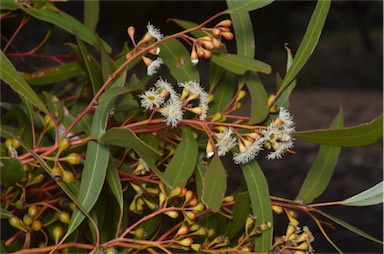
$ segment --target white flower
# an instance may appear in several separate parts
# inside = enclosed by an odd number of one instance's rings
[[[236,145],[236,139],[237,138],[233,137],[232,138],[233,130],[232,128],[229,128],[224,131],[217,134],[218,141],[216,144],[217,149],[219,157],[223,156],[231,149]]]
[[[289,111],[282,107],[281,106],[279,113],[279,117],[282,122],[283,122],[283,126],[285,130],[285,132],[289,134],[294,132],[295,130],[295,124],[293,121],[293,117]]]
[[[265,142],[264,146],[269,149],[273,149],[274,151],[267,155],[267,159],[281,159],[285,152],[289,149],[293,147],[294,143],[293,144],[294,139],[286,129],[287,127],[283,125],[279,126],[270,124],[267,129],[268,130],[262,130],[263,135],[264,135]],[[292,126],[288,128],[293,128]]]
[[[164,108],[162,108],[159,110],[164,117],[166,118],[165,121],[167,125],[171,125],[172,127],[176,127],[182,119],[183,118],[182,103],[183,102],[169,100],[167,104]]]
[[[157,69],[164,63],[162,59],[160,58],[158,58],[152,62],[147,68],[147,75],[151,76],[156,73],[157,73]]]
[[[164,102],[164,98],[160,96],[160,94],[153,88],[152,88],[148,90],[143,94],[138,96],[143,99],[141,101],[141,106],[144,108],[152,110],[154,107],[159,108]]]
[[[156,38],[157,41],[161,40],[164,37],[163,34],[161,34],[160,30],[151,24],[149,23],[148,22],[147,29],[149,33],[152,37]]]
[[[164,80],[160,77],[158,81],[155,84],[155,86],[159,91],[162,96],[165,97],[169,95],[171,101],[177,101],[179,98],[179,96],[173,88],[172,85],[165,80]]]
[[[201,107],[202,112],[201,113],[199,117],[199,118],[201,121],[205,121],[206,117],[207,117],[207,113],[209,109],[208,104],[206,103],[202,104],[200,104],[199,107]]]
[[[258,138],[255,142],[250,145],[251,146],[246,147],[245,151],[239,153],[235,153],[233,159],[236,164],[245,164],[249,162],[255,158],[261,150],[263,150],[262,146],[265,141],[264,138]]]
[[[200,98],[200,101],[204,103],[207,101],[208,97],[208,95],[200,85],[200,84],[194,81],[187,81],[189,82],[182,83],[178,83],[179,86],[184,88],[184,89],[189,95],[192,99],[196,98]]]
[[[276,144],[278,144],[277,148],[276,146],[274,147],[275,151],[268,154],[266,158],[269,159],[281,159],[284,154],[288,149],[293,147],[294,144],[293,143],[292,139],[286,142],[281,142]]]

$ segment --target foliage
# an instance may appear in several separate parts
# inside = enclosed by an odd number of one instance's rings
[[[343,128],[343,111],[339,112],[329,129],[295,132],[295,125],[287,101],[296,84],[296,77],[315,49],[330,7],[330,0],[317,3],[296,55],[287,47],[287,74],[277,82],[276,92],[269,97],[259,76],[272,73],[270,64],[254,59],[254,39],[250,13],[270,4],[269,0],[238,1],[227,0],[228,8],[199,24],[188,21],[172,19],[184,30],[166,37],[152,24],[147,24],[147,34],[137,35],[134,26],[127,29],[131,43],[116,55],[111,55],[112,48],[94,32],[98,22],[99,2],[85,1],[84,24],[59,9],[52,1],[19,1],[3,0],[1,4],[2,19],[23,16],[18,27],[1,51],[1,80],[20,96],[20,103],[2,102],[1,135],[1,210],[2,228],[10,228],[1,243],[2,252],[27,253],[53,252],[59,250],[74,253],[88,251],[95,253],[140,252],[219,252],[242,253],[276,251],[291,253],[313,252],[311,244],[314,238],[308,227],[300,225],[298,213],[304,213],[314,220],[327,240],[340,252],[324,230],[324,223],[314,215],[318,214],[372,241],[381,242],[368,234],[322,211],[317,207],[334,205],[355,206],[375,205],[382,203],[382,183],[345,200],[322,203],[313,203],[327,188],[342,146],[361,146],[374,143],[382,138],[382,115],[368,124]],[[322,145],[295,200],[269,196],[269,185],[256,159],[277,159],[294,154],[293,147],[295,138]],[[29,52],[13,51],[11,45],[19,30],[32,18],[65,30],[76,38],[76,43],[67,43],[72,53],[59,56],[42,54],[51,34],[51,26],[42,42]],[[233,156],[234,163],[239,165],[246,184],[233,193],[228,193],[227,165],[222,162],[222,156]],[[50,60],[36,70],[21,72],[15,62],[23,57]],[[286,215],[288,222],[286,234],[278,237],[274,232],[273,213]],[[200,76],[198,61],[209,63],[209,81]],[[228,52],[225,43],[236,38],[237,54]],[[245,100],[250,101],[249,115],[238,115]],[[160,70],[172,81],[159,77]],[[139,77],[144,65],[147,74]]]

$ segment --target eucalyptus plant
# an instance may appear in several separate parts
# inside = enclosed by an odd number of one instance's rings
[[[23,17],[11,37],[6,40],[1,52],[1,80],[18,94],[20,99],[18,103],[2,102],[1,130],[1,218],[2,228],[1,251],[5,253],[39,253],[60,251],[64,253],[112,253],[165,252],[244,253],[258,252],[312,253],[314,237],[309,227],[299,222],[303,215],[313,219],[325,238],[337,251],[342,252],[327,234],[326,228],[334,223],[382,245],[382,241],[318,209],[322,206],[368,206],[382,203],[383,182],[346,200],[314,203],[328,185],[342,147],[363,146],[377,142],[383,135],[382,116],[357,126],[344,127],[341,109],[328,129],[296,131],[294,118],[289,109],[289,98],[296,85],[296,77],[314,51],[322,31],[331,4],[329,0],[318,1],[296,54],[286,45],[287,56],[286,75],[277,78],[275,92],[269,96],[259,76],[271,74],[271,65],[255,59],[253,27],[250,16],[253,11],[262,11],[272,0],[227,1],[227,8],[199,24],[183,20],[169,19],[181,28],[181,32],[166,35],[152,23],[143,24],[147,33],[141,34],[132,26],[127,28],[127,39],[121,52],[113,55],[110,45],[94,32],[98,21],[99,5],[98,1],[84,1],[84,23],[55,7],[55,1],[24,1],[2,0],[1,5],[1,20],[7,20],[19,16]],[[271,196],[268,183],[257,161],[283,159],[287,156],[301,156],[294,146],[296,138],[320,145],[320,149],[295,199]],[[33,50],[15,49],[13,42],[19,31],[31,18],[63,29],[74,36],[76,43],[65,43],[72,51],[65,55],[54,56],[44,54],[44,47],[49,44],[50,28],[42,41]],[[227,179],[228,164],[223,162],[223,157],[231,159],[243,176],[244,186],[233,192],[226,190],[232,179]],[[43,65],[33,72],[16,70],[16,61],[22,58],[26,65],[30,59],[44,60]],[[287,217],[286,232],[275,232],[273,216]],[[199,67],[202,61],[209,66],[208,78],[202,79]],[[237,43],[236,54],[228,51],[226,43],[233,40]]]

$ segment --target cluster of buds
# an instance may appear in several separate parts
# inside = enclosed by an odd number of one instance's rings
[[[215,147],[210,139],[208,142],[206,149],[206,153],[208,158],[214,155],[216,149],[219,156],[223,156],[238,144],[239,149],[239,153],[234,153],[233,159],[236,164],[244,164],[249,162],[255,158],[264,147],[273,151],[267,155],[267,159],[279,159],[288,151],[292,148],[294,139],[291,135],[295,129],[292,115],[285,109],[281,107],[279,112],[279,116],[267,126],[263,129],[257,129],[247,133],[240,133],[231,127],[220,126],[220,132],[217,133],[213,132],[212,135],[216,142]]]
[[[314,251],[311,245],[311,243],[315,240],[311,232],[307,226],[299,227],[299,222],[296,218],[296,213],[290,210],[286,210],[286,214],[289,221],[286,231],[285,235],[279,237],[275,237],[274,242],[272,248],[274,251],[291,253],[298,254],[313,253]],[[282,208],[278,206],[274,206],[273,208],[275,212],[280,213],[282,212]]]
[[[131,211],[139,214],[143,212],[145,206],[152,210],[152,211],[157,209],[158,207],[158,202],[156,201],[156,197],[158,196],[160,192],[159,188],[148,186],[144,183],[139,185],[132,182],[130,182],[130,184],[133,189],[136,193],[134,197],[129,206],[129,210]]]
[[[199,83],[192,81],[182,83],[178,83],[178,86],[183,88],[181,95],[174,90],[171,84],[165,81],[160,78],[155,84],[155,87],[148,90],[140,96],[141,100],[141,106],[146,109],[154,110],[162,114],[165,118],[165,124],[175,127],[180,123],[183,118],[183,114],[186,110],[195,114],[198,115],[200,120],[204,121],[207,116],[208,106],[208,95],[200,85]]]
[[[191,61],[194,65],[198,64],[200,58],[205,58],[209,59],[211,56],[211,49],[220,49],[222,46],[221,38],[223,37],[228,40],[233,40],[234,36],[229,27],[233,24],[230,20],[224,20],[215,25],[215,27],[211,28],[203,28],[201,29],[209,35],[198,38],[193,42],[191,54]]]
[[[131,58],[137,51],[147,46],[153,39],[160,40],[164,37],[160,30],[153,26],[152,24],[148,23],[147,28],[147,32],[141,40],[137,44],[134,37],[135,35],[135,29],[132,25],[126,30],[132,42],[135,47],[135,49],[131,51],[126,55],[127,59]],[[158,68],[163,64],[163,60],[158,57],[154,60],[152,58],[145,56],[147,52],[156,57],[160,52],[160,47],[154,47],[145,52],[141,56],[144,63],[147,67],[147,75],[151,76],[156,73]]]

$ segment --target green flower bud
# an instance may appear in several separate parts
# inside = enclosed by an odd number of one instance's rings
[[[58,243],[62,237],[64,232],[62,227],[61,226],[57,226],[53,228],[52,234],[56,245],[57,243],[58,245]]]
[[[33,231],[38,231],[42,228],[43,224],[41,221],[37,220],[35,220],[34,222],[33,220],[31,227]]]
[[[188,237],[180,241],[177,241],[178,244],[182,246],[186,246],[187,247],[192,245],[193,243],[193,239],[190,237]]]
[[[68,184],[72,182],[74,179],[75,178],[72,172],[71,171],[62,169],[62,178],[64,182]]]
[[[19,210],[25,209],[27,206],[27,202],[23,200],[19,200],[15,202],[15,207]]]
[[[44,128],[45,130],[49,130],[53,128],[55,128],[55,123],[52,118],[48,115],[45,115],[44,118]]]
[[[191,248],[196,252],[200,252],[201,250],[202,245],[198,243],[195,243],[191,245]]]
[[[203,203],[199,203],[199,204],[191,208],[195,211],[200,212],[201,212],[205,210],[205,205]]]
[[[41,183],[41,181],[42,183],[44,179],[44,175],[42,174],[38,174],[40,175],[36,175],[31,178],[30,179],[28,183],[28,185],[32,185]]]
[[[75,210],[76,206],[77,205],[73,202],[69,203],[69,207],[73,212]]]
[[[30,214],[33,218],[38,212],[38,207],[35,205],[30,205],[28,208],[28,214]]]
[[[62,176],[62,172],[61,168],[56,165],[52,168],[51,175],[52,177],[55,182],[59,182],[61,180]]]
[[[61,222],[67,224],[69,224],[71,219],[70,215],[65,211],[62,211],[62,212],[58,214],[58,217]]]
[[[143,228],[137,228],[137,229],[130,232],[133,235],[138,239],[144,239],[146,238],[148,234],[146,230]]]
[[[179,215],[180,214],[176,211],[167,211],[163,213],[170,217],[174,219],[176,219]]]
[[[25,232],[27,232],[27,230],[23,222],[16,216],[13,216],[8,220],[11,226]]]
[[[26,226],[30,226],[31,225],[33,221],[33,217],[28,213],[23,216],[23,221]]]
[[[183,235],[187,234],[190,230],[190,228],[186,225],[182,225],[179,229],[176,234],[176,236]]]
[[[107,249],[105,253],[106,254],[118,254],[118,252],[115,248],[111,247],[107,248]]]
[[[169,197],[179,197],[182,193],[183,189],[181,187],[178,187],[174,188],[171,192],[171,193]]]
[[[65,161],[71,164],[72,165],[76,165],[80,164],[81,160],[81,155],[77,153],[72,153],[63,158],[60,159],[63,161]]]
[[[163,192],[162,191],[159,195],[159,207],[163,206],[161,205],[164,204],[166,198]]]
[[[66,138],[62,137],[59,142],[59,145],[57,155],[59,155],[64,151],[70,147],[70,140]]]

